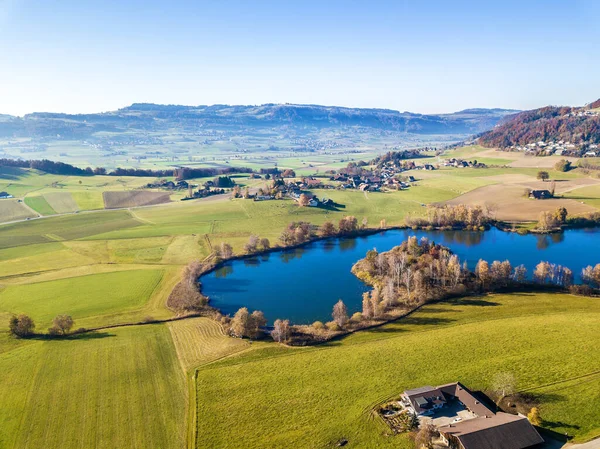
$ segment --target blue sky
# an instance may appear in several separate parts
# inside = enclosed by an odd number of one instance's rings
[[[171,104],[215,104],[308,103],[363,107],[377,107],[427,113],[449,112],[471,107],[533,108],[549,104],[584,104],[600,97],[600,0],[494,1],[316,1],[308,0],[252,1],[56,0],[0,0],[0,113],[21,114],[36,111],[69,112],[94,112],[112,110],[138,101]]]

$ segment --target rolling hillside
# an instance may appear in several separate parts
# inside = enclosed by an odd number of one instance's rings
[[[600,113],[597,109],[600,105],[600,99],[584,107],[563,107],[549,106],[529,111],[522,112],[508,117],[493,129],[482,134],[478,139],[480,144],[487,147],[507,148],[515,146],[522,146],[537,142],[561,141],[570,142],[574,144],[600,144]]]

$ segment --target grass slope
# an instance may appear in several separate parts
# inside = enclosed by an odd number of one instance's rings
[[[42,215],[53,215],[57,213],[50,205],[47,201],[45,197],[40,195],[30,196],[24,198],[25,204],[37,212]]]
[[[596,330],[600,317],[600,303],[594,300],[563,295],[496,295],[485,298],[433,304],[399,322],[319,347],[307,349],[287,349],[273,345],[269,348],[247,352],[199,370],[197,379],[198,417],[197,447],[250,448],[329,447],[342,438],[349,438],[348,448],[412,447],[405,436],[385,437],[385,426],[369,413],[376,404],[409,388],[460,380],[474,389],[486,389],[497,372],[509,371],[515,373],[521,388],[530,388],[554,382],[563,382],[580,375],[600,370],[600,359],[596,356],[600,338]],[[575,391],[573,395],[560,394],[561,408],[553,405],[553,396],[540,395],[541,411],[547,427],[581,437],[600,432],[598,407],[589,407],[590,414],[579,413],[577,407],[583,398]],[[577,332],[573,331],[572,323],[577,323]],[[599,395],[596,390],[590,401]]]
[[[76,325],[89,326],[99,323],[98,316],[114,314],[118,312],[143,308],[163,276],[163,270],[140,270],[98,274],[23,285],[10,285],[0,291],[0,310],[13,313],[28,313],[42,330],[50,324],[53,317],[59,314],[70,314],[76,321]]]
[[[37,215],[21,203],[16,200],[12,199],[2,199],[0,202],[0,222],[8,222],[26,219],[27,218],[35,217]]]
[[[165,325],[148,326],[118,329],[69,340],[28,342],[8,351],[0,352],[0,369],[4,375],[0,385],[0,448],[61,448],[130,448],[181,449],[185,443],[185,383],[168,330]]]

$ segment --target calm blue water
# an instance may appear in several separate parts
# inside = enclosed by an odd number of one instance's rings
[[[203,293],[210,297],[211,304],[227,314],[233,314],[243,305],[252,310],[262,310],[270,323],[278,318],[287,319],[299,324],[311,323],[317,320],[330,321],[333,304],[341,297],[351,313],[361,310],[362,293],[369,289],[350,272],[354,263],[365,256],[368,250],[375,248],[379,251],[386,251],[399,244],[409,236],[425,237],[451,248],[472,270],[480,258],[490,261],[509,259],[514,266],[524,264],[531,275],[536,264],[543,260],[569,267],[578,277],[583,267],[600,263],[600,232],[596,230],[570,230],[563,233],[546,236],[530,235],[520,235],[493,229],[485,232],[443,231],[428,231],[397,230],[351,239],[334,239],[312,243],[302,248],[231,262],[222,268],[201,278]]]

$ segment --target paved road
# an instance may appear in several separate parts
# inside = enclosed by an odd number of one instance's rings
[[[600,438],[598,438],[587,443],[581,444],[567,444],[562,448],[567,449],[600,449]]]

